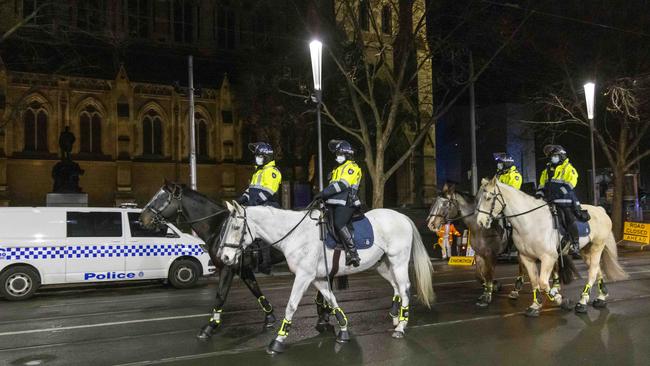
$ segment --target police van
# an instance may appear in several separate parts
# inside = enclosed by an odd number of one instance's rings
[[[171,224],[151,231],[143,227],[139,221],[140,210],[132,208],[44,207],[0,207],[0,295],[9,300],[20,300],[30,298],[41,285],[92,283],[115,281],[166,279],[176,288],[186,288],[195,285],[199,277],[213,273],[215,269],[200,239],[182,232]]]

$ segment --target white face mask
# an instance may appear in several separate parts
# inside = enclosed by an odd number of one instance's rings
[[[503,168],[503,163],[497,163],[497,168],[498,170],[502,170]]]
[[[559,156],[555,155],[554,154],[551,158],[551,163],[554,164],[558,164],[560,160]]]
[[[336,162],[340,164],[346,161],[346,157],[343,155],[337,155],[336,158]]]
[[[255,158],[255,162],[257,166],[260,166],[264,164],[264,160],[263,156],[256,156]]]

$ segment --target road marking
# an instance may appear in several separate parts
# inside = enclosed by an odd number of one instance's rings
[[[58,331],[78,329],[83,329],[97,327],[111,326],[129,324],[145,323],[150,322],[172,320],[184,319],[200,317],[204,317],[210,315],[209,313],[203,313],[199,314],[194,314],[181,316],[165,317],[132,320],[115,322],[110,322],[84,325],[61,327],[57,327],[41,329],[35,329],[20,331],[6,332],[0,333],[0,336],[11,336],[16,335]]]

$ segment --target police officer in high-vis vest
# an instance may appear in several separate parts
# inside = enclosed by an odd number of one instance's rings
[[[542,198],[548,202],[554,203],[555,207],[563,213],[566,226],[571,238],[572,250],[576,254],[579,250],[579,235],[577,226],[575,225],[576,217],[584,221],[588,221],[589,217],[587,213],[582,211],[580,204],[574,191],[578,181],[578,174],[575,168],[570,163],[565,150],[561,145],[546,145],[543,150],[545,155],[549,159],[546,167],[542,172],[538,189],[535,195],[538,198]]]
[[[236,202],[248,206],[267,205],[280,208],[277,197],[277,192],[282,180],[282,175],[275,165],[275,161],[273,156],[274,152],[270,144],[262,142],[248,144],[249,151],[253,152],[255,159],[256,170],[253,175],[249,186],[243,194]]]
[[[522,177],[515,166],[513,157],[509,154],[503,152],[499,153],[494,153],[493,155],[497,164],[497,170],[496,174],[497,178],[500,182],[508,185],[514,188],[519,190],[522,184]]]
[[[316,199],[322,199],[328,207],[333,217],[334,226],[339,238],[346,249],[346,265],[350,265],[359,266],[360,261],[352,235],[347,225],[349,224],[355,211],[359,209],[361,205],[358,195],[359,186],[362,176],[361,170],[354,160],[354,150],[349,142],[342,140],[331,140],[328,145],[329,150],[336,155],[336,161],[339,165],[332,171],[329,185],[320,193],[316,195]]]

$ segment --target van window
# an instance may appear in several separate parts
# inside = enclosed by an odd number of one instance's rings
[[[179,236],[172,230],[166,225],[151,229],[144,228],[139,220],[139,213],[128,213],[129,220],[129,224],[132,237],[157,237],[178,238]]]
[[[122,221],[120,212],[67,212],[67,237],[122,237]]]

